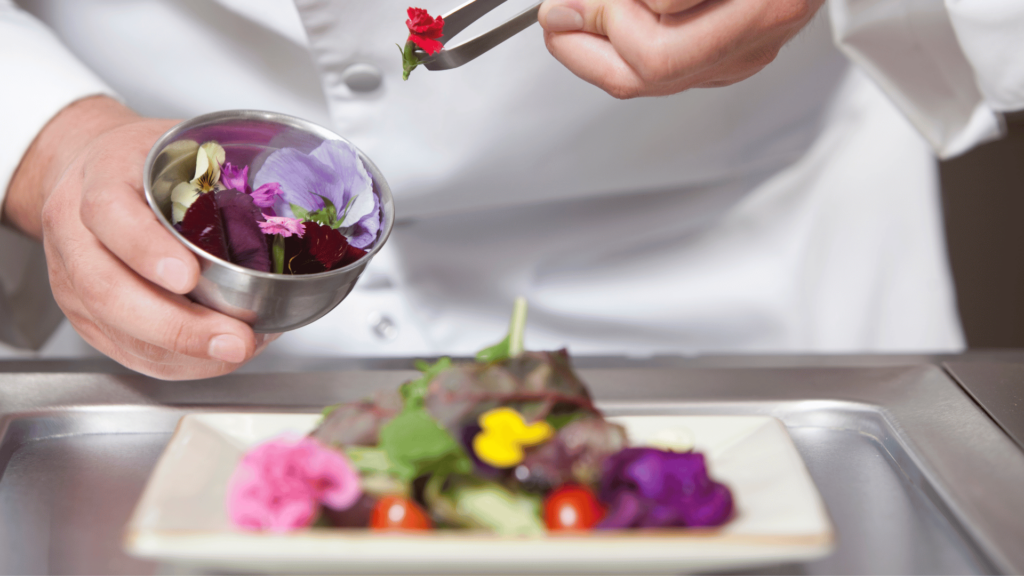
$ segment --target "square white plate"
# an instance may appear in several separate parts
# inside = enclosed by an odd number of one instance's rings
[[[253,533],[232,528],[225,509],[227,481],[248,447],[287,432],[306,433],[314,427],[320,415],[241,413],[209,413],[184,416],[158,463],[125,531],[125,549],[131,555],[165,562],[231,570],[355,573],[497,573],[675,573],[817,559],[831,552],[834,538],[829,515],[784,425],[774,418],[758,416],[643,416],[611,418],[626,427],[633,446],[671,430],[693,438],[695,449],[706,454],[710,477],[727,485],[734,495],[735,516],[718,529],[690,529],[599,531],[569,535],[554,534],[541,538],[503,538],[483,533],[447,530],[417,534],[372,532],[368,530],[315,528],[284,534]]]

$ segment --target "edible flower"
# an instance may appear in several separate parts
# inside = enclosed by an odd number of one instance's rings
[[[410,33],[407,39],[404,49],[400,48],[403,60],[403,79],[408,80],[409,73],[421,63],[415,52],[416,47],[420,48],[430,56],[438,52],[443,48],[442,42],[435,40],[443,35],[444,19],[440,16],[433,18],[425,9],[409,7],[407,11],[408,18],[406,24]]]
[[[237,467],[229,483],[227,504],[229,517],[236,526],[244,529],[283,532],[310,525],[315,519],[320,504],[336,510],[343,510],[352,506],[361,496],[360,478],[344,454],[323,445],[313,438],[305,437],[300,439],[280,438],[259,445],[247,453]]]
[[[626,448],[609,457],[604,463],[599,495],[600,500],[608,505],[608,512],[597,528],[641,528],[679,526],[713,526],[723,524],[733,512],[733,498],[727,487],[710,479],[707,472],[704,456],[699,453],[679,453],[651,448]]]
[[[274,236],[271,245],[271,258],[272,272],[280,274],[284,273],[284,265],[286,250],[285,238],[295,236],[302,237],[304,232],[304,223],[296,218],[273,216],[266,216],[264,221],[259,223],[261,230],[264,234]]]
[[[481,430],[473,439],[473,450],[481,461],[497,468],[508,468],[519,464],[524,458],[524,447],[542,443],[553,436],[555,430],[546,421],[540,421],[527,425],[522,415],[512,408],[501,407],[484,412],[478,419]]]
[[[264,234],[273,235],[280,235],[283,237],[289,237],[293,235],[301,237],[303,234],[303,222],[297,218],[293,218],[276,216],[266,216],[264,222],[259,222],[259,225]]]
[[[258,190],[271,183],[279,184],[280,195],[275,195],[273,207],[275,215],[293,217],[327,226],[340,232],[352,247],[363,249],[376,242],[381,220],[379,199],[373,192],[371,179],[355,149],[345,141],[324,141],[308,155],[293,148],[282,148],[270,154],[256,175],[253,184]]]
[[[179,184],[171,191],[172,211],[172,223],[178,223],[183,219],[186,211],[201,194],[224,189],[220,181],[221,175],[221,166],[225,163],[226,154],[224,148],[214,141],[210,141],[201,145],[197,152],[195,174],[191,181]]]
[[[228,162],[223,165],[221,172],[221,182],[224,187],[248,194],[252,197],[255,205],[263,209],[264,214],[271,216],[276,215],[272,209],[274,202],[275,196],[282,194],[281,186],[276,182],[268,182],[254,190],[248,185],[249,166],[237,167]]]

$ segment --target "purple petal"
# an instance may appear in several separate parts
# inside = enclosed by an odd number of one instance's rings
[[[665,491],[666,469],[662,452],[655,450],[644,450],[624,468],[622,475],[624,480],[633,485],[642,497],[654,500],[660,500]]]
[[[221,168],[221,183],[228,189],[236,190],[241,192],[245,192],[248,181],[248,172],[249,168],[247,165],[239,168],[227,162]]]
[[[274,208],[277,214],[285,216],[294,216],[289,205],[294,204],[311,211],[320,209],[324,207],[323,197],[330,199],[340,211],[345,206],[342,201],[343,191],[337,174],[328,166],[318,160],[291,148],[282,148],[272,153],[256,175],[253,185],[259,187],[272,183],[279,183],[282,193],[275,197]]]
[[[644,528],[658,528],[684,525],[677,510],[673,507],[655,503],[651,505],[646,514],[637,522],[637,527]]]
[[[370,178],[355,149],[344,141],[325,141],[309,155],[332,169],[338,177],[338,182],[341,187],[341,196],[338,200],[332,199],[340,213],[347,206],[353,195],[372,194],[372,186]],[[361,213],[356,215],[362,217]]]
[[[667,490],[667,494],[680,498],[685,498],[702,494],[711,488],[712,483],[708,476],[704,456],[700,453],[667,453],[664,458]]]
[[[266,272],[270,272],[270,256],[264,235],[259,225],[264,218],[259,208],[253,202],[249,195],[235,190],[223,190],[216,193],[216,203],[221,212],[231,261],[243,267]]]
[[[646,512],[645,504],[638,495],[628,490],[621,490],[611,498],[607,514],[596,526],[597,529],[617,529],[633,527],[643,518]]]
[[[368,214],[364,216],[353,226],[346,230],[346,235],[349,239],[350,244],[358,248],[365,249],[372,245],[376,240],[381,226],[381,222],[379,200],[375,194],[373,194],[374,206],[373,210]]]
[[[250,193],[253,199],[254,204],[262,208],[272,208],[274,205],[275,197],[282,194],[282,190],[280,184],[276,182],[270,182],[259,187]]]
[[[686,526],[715,526],[720,525],[727,521],[733,512],[733,501],[731,493],[724,485],[717,483],[712,483],[710,489],[700,496],[681,501],[675,508]]]

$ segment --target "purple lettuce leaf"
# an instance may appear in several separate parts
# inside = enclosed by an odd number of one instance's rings
[[[375,446],[379,443],[379,431],[381,426],[389,421],[403,409],[403,399],[397,391],[382,391],[367,399],[338,405],[325,415],[320,424],[310,435],[323,443],[338,447],[350,445]]]
[[[265,220],[260,208],[254,204],[251,195],[232,189],[227,189],[216,192],[216,201],[224,227],[231,262],[247,268],[265,272],[270,272],[270,257],[266,239],[258,223]]]

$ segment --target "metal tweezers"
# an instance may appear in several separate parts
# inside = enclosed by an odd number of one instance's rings
[[[540,2],[501,25],[472,39],[451,48],[446,47],[432,56],[420,50],[416,51],[421,63],[429,70],[445,70],[458,67],[472,60],[536,22],[541,2]],[[444,20],[444,34],[437,40],[443,44],[474,22],[507,0],[470,0],[464,4],[442,16]]]

